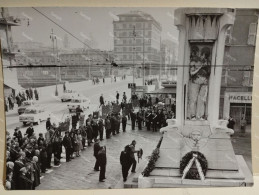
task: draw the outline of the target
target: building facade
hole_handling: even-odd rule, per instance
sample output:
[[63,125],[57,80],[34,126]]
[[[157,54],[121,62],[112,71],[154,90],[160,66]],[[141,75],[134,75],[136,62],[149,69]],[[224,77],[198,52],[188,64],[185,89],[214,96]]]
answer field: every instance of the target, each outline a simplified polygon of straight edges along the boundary
[[4,77],[4,92],[5,96],[8,96],[12,91],[13,90],[18,90],[18,92],[21,88],[18,83],[17,77],[17,73],[15,68],[11,68],[11,66],[15,66],[16,64],[15,57],[16,53],[14,49],[12,34],[12,27],[19,26],[21,25],[21,20],[18,18],[13,18],[15,17],[9,15],[8,8],[0,8],[0,30],[1,46],[2,62]]
[[[152,67],[160,65],[161,61],[160,50],[161,52],[161,25],[150,15],[141,11],[133,11],[123,14],[118,14],[118,21],[113,21],[114,39],[114,52],[115,60],[123,67],[135,68],[135,70],[142,70],[138,68],[143,68],[143,64],[145,64],[146,74],[154,74],[158,71],[154,69],[152,71]],[[142,71],[137,71],[135,72],[139,73]]]
[[236,9],[236,13],[235,20],[234,24],[232,28],[228,29],[227,34],[227,38],[225,44],[224,66],[222,75],[221,88],[220,110],[220,114],[219,118],[227,118],[231,115],[236,121],[236,129],[240,129],[240,122],[243,117],[245,117],[248,124],[251,124],[252,95],[253,81],[253,71],[255,52],[255,47],[257,30],[258,18],[258,10],[254,9]]

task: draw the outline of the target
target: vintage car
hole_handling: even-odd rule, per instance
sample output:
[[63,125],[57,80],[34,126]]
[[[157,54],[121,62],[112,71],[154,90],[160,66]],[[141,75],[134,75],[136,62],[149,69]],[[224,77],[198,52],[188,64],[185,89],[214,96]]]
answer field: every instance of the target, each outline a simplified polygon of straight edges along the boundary
[[47,120],[48,117],[50,117],[50,112],[45,111],[42,107],[40,107],[32,106],[25,109],[24,113],[19,116],[19,121],[24,123],[22,124],[26,125],[28,123],[35,123],[39,125],[41,121],[46,120]]
[[88,109],[89,109],[90,101],[91,100],[83,96],[78,96],[80,97],[77,97],[71,100],[71,102],[67,105],[70,113],[75,112],[77,107],[80,106],[80,108],[84,111]]
[[71,90],[65,90],[62,96],[61,95],[61,100],[62,102],[71,101],[71,99],[78,97],[80,95],[76,92]]
[[21,105],[18,109],[18,114],[20,115],[24,113],[25,109],[36,104],[34,102],[33,100],[26,100],[28,101],[23,101]]

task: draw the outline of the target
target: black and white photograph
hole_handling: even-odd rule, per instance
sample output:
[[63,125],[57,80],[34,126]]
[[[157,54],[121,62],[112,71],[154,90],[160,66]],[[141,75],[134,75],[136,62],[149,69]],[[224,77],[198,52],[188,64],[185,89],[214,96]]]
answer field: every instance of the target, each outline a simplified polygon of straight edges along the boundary
[[252,99],[255,52],[259,9],[187,7],[0,7],[0,21],[1,57],[4,85],[5,135],[5,171],[3,184],[6,190],[75,190],[98,189],[221,187],[253,187],[251,139]]

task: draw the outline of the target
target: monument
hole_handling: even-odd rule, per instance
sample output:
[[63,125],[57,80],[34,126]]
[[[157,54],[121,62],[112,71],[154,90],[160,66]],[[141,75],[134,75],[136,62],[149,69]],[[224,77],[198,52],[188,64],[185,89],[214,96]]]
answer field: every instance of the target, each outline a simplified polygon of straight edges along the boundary
[[219,120],[219,109],[220,91],[226,32],[229,27],[234,24],[235,16],[235,10],[226,8],[222,9],[216,8],[180,8],[175,11],[175,24],[179,30],[179,65],[177,70],[176,119],[168,119],[168,126],[160,130],[163,134],[163,139],[159,151],[159,157],[155,164],[155,168],[150,173],[148,177],[140,175],[138,179],[138,188],[176,187],[213,186],[243,186],[252,184],[252,176],[242,156],[235,155],[230,138],[233,130],[227,128],[227,121],[223,120]]

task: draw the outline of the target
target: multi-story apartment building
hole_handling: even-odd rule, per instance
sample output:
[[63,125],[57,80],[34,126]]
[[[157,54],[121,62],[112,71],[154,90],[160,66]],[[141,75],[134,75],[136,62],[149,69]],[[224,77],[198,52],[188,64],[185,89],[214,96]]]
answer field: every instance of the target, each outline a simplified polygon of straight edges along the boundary
[[251,122],[252,97],[253,79],[253,69],[255,53],[255,47],[257,30],[258,18],[258,10],[254,9],[236,9],[236,14],[235,21],[233,27],[228,29],[227,38],[225,44],[225,52],[221,86],[220,113],[220,118],[227,118],[231,115],[236,121],[236,128],[238,129],[240,124],[241,118],[245,117],[249,125]]
[[[133,64],[136,71],[140,67],[142,67],[144,62],[146,68],[146,74],[153,74],[158,71],[156,67],[154,70],[147,70],[155,66],[160,66],[161,60],[160,52],[161,50],[161,25],[149,14],[145,13],[141,11],[132,11],[124,14],[118,14],[118,21],[113,21],[114,39],[114,52],[115,60],[123,67],[129,67],[133,68]],[[140,72],[139,70],[135,72]]]

